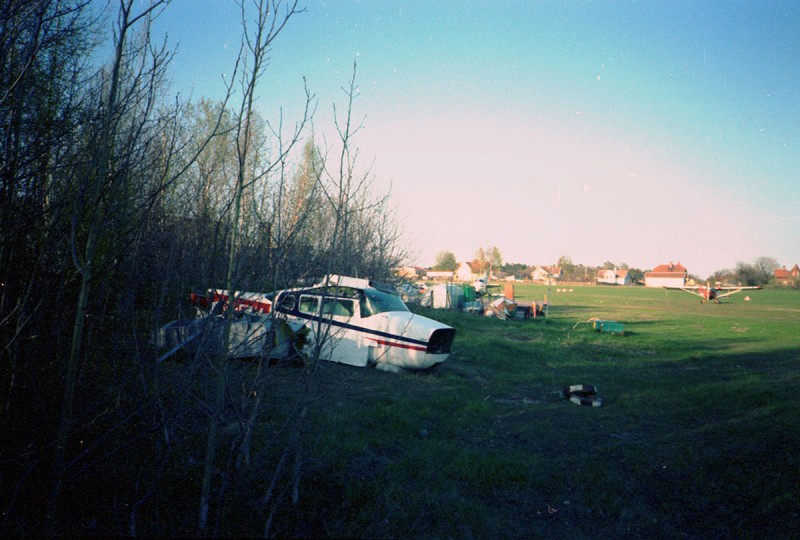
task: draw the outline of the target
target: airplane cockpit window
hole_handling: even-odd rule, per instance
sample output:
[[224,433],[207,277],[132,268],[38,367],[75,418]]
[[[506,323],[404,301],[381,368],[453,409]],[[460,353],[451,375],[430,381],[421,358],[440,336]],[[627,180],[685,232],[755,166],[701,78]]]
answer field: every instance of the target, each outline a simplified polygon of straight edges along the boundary
[[336,298],[358,298],[360,295],[360,290],[349,287],[329,286],[316,289],[314,289],[318,291],[322,294],[338,297]]
[[290,310],[294,309],[295,305],[295,295],[283,295],[280,306],[282,310],[290,311]]
[[304,295],[300,297],[299,307],[299,311],[303,313],[315,315],[319,312],[319,296],[312,296]]
[[399,296],[375,289],[370,288],[364,290],[364,294],[361,298],[360,303],[362,317],[368,317],[379,313],[400,311],[405,312],[409,311],[407,307]]
[[355,309],[355,305],[353,300],[341,298],[329,297],[324,297],[323,302],[322,315],[332,315],[350,317],[354,316]]

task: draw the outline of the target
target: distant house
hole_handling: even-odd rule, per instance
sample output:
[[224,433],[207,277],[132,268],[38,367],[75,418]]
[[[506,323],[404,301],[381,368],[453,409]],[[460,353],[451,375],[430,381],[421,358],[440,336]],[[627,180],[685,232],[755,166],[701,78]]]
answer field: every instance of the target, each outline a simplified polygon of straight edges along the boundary
[[426,269],[418,267],[412,266],[404,266],[397,270],[397,275],[402,278],[412,280],[414,280],[422,276],[426,273]]
[[785,267],[774,270],[774,277],[777,284],[784,286],[789,286],[794,284],[800,282],[800,268],[796,263],[791,270],[787,270]]
[[432,271],[427,271],[426,278],[430,280],[441,281],[450,281],[453,279],[454,273],[453,271]]
[[531,274],[531,279],[534,281],[548,281],[552,279],[559,279],[563,274],[562,268],[560,267],[538,266]]
[[482,275],[478,270],[478,263],[474,261],[472,262],[464,262],[460,263],[455,273],[456,278],[461,281],[469,282],[473,281],[479,277],[482,277]]
[[627,269],[604,269],[599,271],[596,280],[598,284],[619,285],[631,285],[632,282]]
[[688,272],[680,263],[674,264],[671,262],[668,264],[664,264],[657,266],[652,270],[645,273],[644,277],[645,281],[645,286],[650,287],[661,287],[668,286],[683,287],[686,283]]

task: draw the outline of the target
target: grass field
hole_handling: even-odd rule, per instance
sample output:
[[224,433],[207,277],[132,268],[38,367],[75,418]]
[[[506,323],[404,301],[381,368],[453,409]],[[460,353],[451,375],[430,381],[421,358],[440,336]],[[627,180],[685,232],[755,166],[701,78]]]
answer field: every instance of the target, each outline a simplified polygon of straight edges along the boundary
[[[687,293],[657,289],[573,286],[568,293],[551,288],[548,319],[505,321],[455,312],[415,309],[458,329],[453,355],[443,364],[425,373],[394,374],[327,363],[321,364],[320,387],[306,449],[311,458],[305,465],[298,504],[281,507],[273,523],[276,533],[297,536],[453,538],[544,537],[666,537],[709,538],[798,537],[800,527],[800,291],[753,290],[747,303],[743,292],[720,304],[702,304]],[[603,407],[580,407],[560,397],[559,390],[572,383],[597,385]],[[624,323],[625,336],[597,333],[585,322],[593,317]],[[547,291],[543,286],[516,285],[517,301],[542,300]],[[240,521],[243,533],[256,524]]]

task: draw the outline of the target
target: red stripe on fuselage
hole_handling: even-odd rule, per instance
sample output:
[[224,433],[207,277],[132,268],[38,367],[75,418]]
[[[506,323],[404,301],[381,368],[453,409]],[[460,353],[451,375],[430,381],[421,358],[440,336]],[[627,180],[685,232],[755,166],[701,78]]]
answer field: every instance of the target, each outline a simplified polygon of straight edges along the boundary
[[[270,313],[271,307],[271,303],[266,302],[262,302],[255,300],[243,298],[239,297],[235,302],[236,309],[239,309],[243,306],[247,306],[266,314]],[[223,295],[215,292],[213,297],[214,301],[221,301],[228,302],[228,295]]]
[[389,341],[372,338],[368,338],[373,341],[374,341],[379,345],[385,346],[396,347],[413,350],[425,352],[428,348],[418,346],[400,343]]

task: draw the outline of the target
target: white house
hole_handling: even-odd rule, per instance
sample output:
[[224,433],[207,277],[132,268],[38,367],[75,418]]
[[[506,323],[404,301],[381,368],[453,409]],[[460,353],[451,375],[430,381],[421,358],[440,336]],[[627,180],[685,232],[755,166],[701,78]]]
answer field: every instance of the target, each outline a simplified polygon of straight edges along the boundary
[[672,262],[656,266],[653,270],[645,273],[645,286],[650,287],[662,287],[666,286],[681,287],[685,285],[688,274],[687,270],[680,263],[674,264]]
[[483,277],[483,275],[478,272],[477,265],[475,262],[461,262],[458,267],[455,273],[456,279],[466,282],[471,282],[475,280],[479,277]]
[[632,282],[627,269],[604,269],[599,271],[596,280],[598,284],[619,285],[630,285]]
[[533,281],[547,281],[551,279],[557,279],[561,277],[563,273],[561,267],[555,267],[539,266],[532,272],[531,277]]

